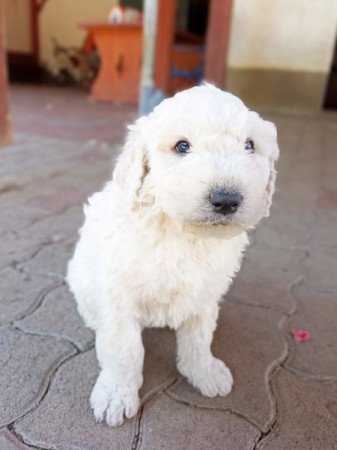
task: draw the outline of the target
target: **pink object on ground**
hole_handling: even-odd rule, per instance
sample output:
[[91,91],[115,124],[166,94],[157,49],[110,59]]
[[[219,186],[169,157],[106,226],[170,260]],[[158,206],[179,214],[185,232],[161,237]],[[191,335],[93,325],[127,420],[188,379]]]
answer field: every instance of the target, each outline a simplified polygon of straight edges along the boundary
[[298,342],[301,341],[306,341],[310,339],[311,337],[311,335],[309,331],[298,329],[300,330],[294,330],[291,330],[292,335],[293,333],[294,340]]

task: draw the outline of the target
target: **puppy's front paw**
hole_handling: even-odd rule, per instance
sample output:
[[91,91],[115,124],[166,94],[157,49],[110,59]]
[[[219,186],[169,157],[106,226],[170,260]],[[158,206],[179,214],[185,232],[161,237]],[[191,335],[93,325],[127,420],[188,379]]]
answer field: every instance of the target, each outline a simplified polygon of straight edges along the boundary
[[105,414],[106,416],[106,423],[110,426],[117,426],[122,424],[124,420],[124,416],[130,418],[136,415],[139,407],[138,387],[132,388],[123,386],[119,386],[112,382],[108,383],[105,377],[101,374],[98,378],[92,392],[90,399],[91,408],[93,409],[96,420],[99,422],[103,421]]
[[206,367],[202,367],[194,368],[192,375],[187,376],[188,379],[193,386],[200,390],[202,394],[208,397],[214,397],[218,395],[225,396],[231,392],[233,383],[233,379],[230,371],[223,361],[213,357],[211,363]]

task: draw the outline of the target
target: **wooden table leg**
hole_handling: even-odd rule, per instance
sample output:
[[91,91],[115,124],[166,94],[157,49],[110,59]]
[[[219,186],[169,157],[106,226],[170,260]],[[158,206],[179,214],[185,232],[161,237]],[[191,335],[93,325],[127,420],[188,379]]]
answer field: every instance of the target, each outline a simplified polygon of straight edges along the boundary
[[5,46],[5,31],[4,8],[4,1],[0,0],[0,145],[4,145],[9,144],[11,139],[9,115],[8,96],[7,69],[6,55]]

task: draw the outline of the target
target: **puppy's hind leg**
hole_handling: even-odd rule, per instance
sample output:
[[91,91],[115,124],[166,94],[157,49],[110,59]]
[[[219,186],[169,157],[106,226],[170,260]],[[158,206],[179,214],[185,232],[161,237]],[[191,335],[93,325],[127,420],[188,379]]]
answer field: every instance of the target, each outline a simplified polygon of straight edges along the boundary
[[138,392],[143,380],[142,373],[144,354],[144,348],[142,342],[140,324],[132,317],[116,315],[114,312],[113,320],[107,316],[100,323],[96,332],[96,348],[97,356],[101,369],[100,373],[92,392],[90,400],[92,408],[97,421],[102,421],[105,414],[107,424],[113,426],[119,425],[123,423],[124,416],[130,418],[136,415],[139,405],[139,399]]
[[201,391],[202,394],[209,397],[213,397],[217,395],[226,396],[232,389],[233,379],[230,371],[222,361],[214,357],[211,352],[211,346],[214,329],[215,329],[218,312],[218,307],[216,306],[212,309],[208,309],[201,315],[191,317],[177,329],[177,367],[181,374],[185,376],[192,385]]

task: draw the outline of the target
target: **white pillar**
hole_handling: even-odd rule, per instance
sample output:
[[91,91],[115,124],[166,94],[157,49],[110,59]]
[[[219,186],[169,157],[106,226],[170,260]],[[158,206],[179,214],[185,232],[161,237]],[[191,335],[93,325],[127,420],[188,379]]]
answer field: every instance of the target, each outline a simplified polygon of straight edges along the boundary
[[158,6],[159,0],[144,0],[143,17],[143,57],[141,77],[140,93],[139,114],[143,115],[148,113],[165,97],[163,92],[155,88],[154,83],[155,48],[156,42],[157,28]]

